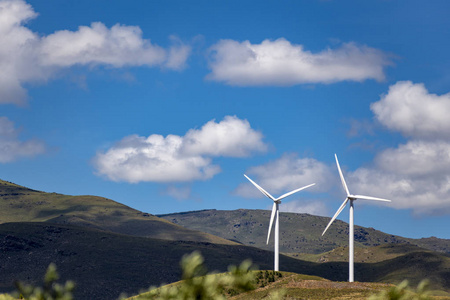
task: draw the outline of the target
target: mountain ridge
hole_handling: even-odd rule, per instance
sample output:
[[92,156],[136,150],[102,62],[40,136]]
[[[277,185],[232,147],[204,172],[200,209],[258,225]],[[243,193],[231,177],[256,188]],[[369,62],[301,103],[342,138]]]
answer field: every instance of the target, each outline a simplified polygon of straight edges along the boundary
[[[178,213],[156,215],[179,225],[192,229],[201,230],[223,238],[268,250],[272,250],[272,243],[266,246],[267,229],[271,211],[265,210],[248,209],[228,210],[220,210],[213,209]],[[305,253],[316,254],[323,253],[348,244],[348,223],[337,219],[325,236],[320,235],[331,218],[304,214],[282,212],[280,216],[280,251],[287,253]],[[435,237],[416,239],[407,238],[385,233],[375,229],[355,225],[355,246],[364,248],[386,244],[401,244],[406,243],[415,245],[426,249],[443,253],[450,253],[450,239],[440,239]]]

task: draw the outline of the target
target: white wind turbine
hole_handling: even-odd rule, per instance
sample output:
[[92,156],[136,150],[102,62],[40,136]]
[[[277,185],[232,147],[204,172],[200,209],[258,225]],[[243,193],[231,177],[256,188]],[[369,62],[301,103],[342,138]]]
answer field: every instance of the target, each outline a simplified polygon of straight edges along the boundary
[[345,207],[348,202],[350,202],[349,217],[349,282],[354,282],[354,210],[353,201],[357,199],[373,200],[380,201],[391,202],[391,200],[360,195],[354,195],[350,194],[349,190],[346,183],[338,161],[337,155],[335,153],[335,157],[337,166],[342,184],[347,195],[346,199],[344,201],[328,224],[324,231],[323,230],[322,236],[323,236],[332,223],[337,217]]
[[268,233],[266,244],[268,244],[273,223],[275,217],[275,227],[274,250],[274,271],[279,271],[279,205],[282,199],[297,192],[307,188],[311,186],[315,185],[315,183],[311,184],[284,194],[277,198],[275,198],[253,181],[246,175],[244,174],[245,177],[262,193],[273,201],[273,206]]

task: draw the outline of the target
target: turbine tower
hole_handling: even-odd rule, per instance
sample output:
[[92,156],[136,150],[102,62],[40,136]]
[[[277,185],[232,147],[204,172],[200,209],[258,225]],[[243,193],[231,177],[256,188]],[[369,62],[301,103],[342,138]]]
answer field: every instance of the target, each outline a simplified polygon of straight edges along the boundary
[[345,207],[348,202],[350,202],[349,215],[349,282],[354,282],[354,207],[353,202],[358,199],[371,200],[388,202],[392,202],[390,200],[368,196],[358,195],[354,195],[350,194],[349,190],[346,183],[338,161],[337,155],[335,153],[335,158],[341,181],[347,196],[346,198],[335,214],[332,218],[323,232],[322,235],[323,236],[332,223],[342,211]]
[[266,244],[268,244],[273,223],[275,218],[275,227],[274,250],[274,271],[279,271],[279,205],[282,199],[287,197],[290,195],[314,185],[316,183],[311,184],[284,194],[276,199],[266,191],[252,180],[248,176],[244,174],[245,177],[262,193],[273,201],[273,205],[268,233]]

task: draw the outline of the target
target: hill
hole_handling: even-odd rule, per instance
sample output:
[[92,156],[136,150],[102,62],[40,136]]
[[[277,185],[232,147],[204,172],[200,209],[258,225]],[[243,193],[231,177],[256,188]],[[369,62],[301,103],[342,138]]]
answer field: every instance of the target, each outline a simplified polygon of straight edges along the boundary
[[[2,262],[0,276],[0,293],[12,290],[14,279],[32,283],[39,283],[48,265],[53,262],[57,265],[62,281],[70,279],[75,281],[77,285],[75,292],[76,299],[115,299],[123,292],[134,295],[149,287],[179,280],[181,273],[178,260],[185,254],[198,249],[205,258],[206,265],[209,270],[226,271],[229,265],[238,264],[249,257],[261,269],[272,269],[274,253],[256,248],[240,245],[224,245],[183,241],[174,241],[137,237],[68,225],[23,222],[0,224],[0,258]],[[449,258],[435,253],[416,252],[378,263],[368,264],[356,263],[355,268],[355,278],[360,281],[397,283],[406,278],[414,284],[424,278],[430,278],[434,289],[450,292],[450,271]],[[281,256],[280,265],[282,270],[292,272],[317,276],[336,281],[346,281],[348,264],[340,262],[314,263]]]
[[[181,226],[195,230],[199,230],[247,245],[269,250],[273,249],[273,244],[266,245],[267,232],[270,215],[270,211],[264,210],[250,210],[241,209],[232,211],[214,210],[207,210],[168,214],[158,216]],[[288,213],[282,212],[280,216],[280,251],[286,253],[299,253],[318,254],[330,251],[339,247],[345,247],[348,243],[348,224],[337,219],[324,236],[320,236],[331,218],[306,214]],[[403,244],[410,244],[434,251],[445,253],[450,253],[450,240],[437,238],[413,239],[387,234],[372,228],[367,228],[355,225],[355,247],[364,248],[382,245]]]
[[206,242],[220,244],[234,244],[231,241],[202,232],[185,228],[162,219],[148,213],[141,212],[109,199],[95,196],[71,196],[54,193],[48,193],[34,190],[12,183],[0,180],[0,223],[13,222],[45,222],[74,225],[105,230],[129,235],[174,240],[180,240]]
[[[0,291],[11,291],[14,279],[37,284],[41,279],[47,266],[52,262],[56,263],[63,281],[71,278],[79,285],[75,292],[76,299],[116,299],[121,293],[136,294],[141,289],[177,280],[180,275],[178,263],[182,255],[199,249],[202,253],[210,270],[225,271],[230,264],[237,264],[250,257],[261,269],[273,269],[273,253],[263,249],[243,245],[196,230],[191,230],[152,215],[138,211],[106,198],[91,196],[70,196],[33,190],[0,180],[0,271]],[[450,291],[449,257],[441,254],[416,248],[406,248],[399,244],[404,239],[387,235],[374,230],[361,228],[370,233],[359,238],[359,243],[365,247],[375,243],[393,241],[391,251],[398,254],[389,256],[384,252],[388,261],[380,259],[373,263],[356,263],[355,268],[355,279],[364,281],[397,283],[406,278],[416,283],[424,278],[430,278],[435,289]],[[233,239],[257,246],[265,243],[258,240],[259,232],[265,240],[268,211],[249,211],[239,210],[224,213],[229,217],[224,217],[221,211],[205,211],[200,214],[202,220],[200,230],[226,228],[216,232],[227,232]],[[311,253],[338,247],[345,225],[344,221],[341,228],[335,226],[337,232],[328,240],[316,240],[315,232],[328,222],[327,218],[306,215],[282,214],[284,227],[292,226],[293,231],[284,229],[284,236],[291,234],[295,239],[284,245],[285,249],[303,249],[309,247]],[[342,261],[328,261],[319,263],[281,255],[280,266],[285,271],[317,276],[336,281],[345,281],[347,277],[347,264]],[[428,239],[422,242],[435,245],[445,250],[447,246],[438,239]],[[299,219],[310,219],[318,221],[309,223],[305,222],[309,227],[298,228]],[[189,216],[195,220],[191,213],[175,214]],[[301,231],[308,232],[303,234],[303,239],[299,239]],[[172,220],[177,222],[178,218],[171,216]]]

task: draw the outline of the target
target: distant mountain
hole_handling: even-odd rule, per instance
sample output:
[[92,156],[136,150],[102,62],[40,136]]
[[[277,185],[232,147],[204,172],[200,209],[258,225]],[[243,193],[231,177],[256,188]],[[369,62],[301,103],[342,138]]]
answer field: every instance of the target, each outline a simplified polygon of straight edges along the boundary
[[0,223],[13,222],[46,222],[75,225],[105,230],[129,235],[174,240],[179,240],[205,242],[220,244],[234,244],[231,241],[214,236],[210,234],[185,228],[150,214],[141,212],[109,199],[95,196],[71,196],[54,193],[48,193],[34,190],[12,183],[0,180]]
[[[241,209],[232,211],[216,210],[207,210],[168,214],[158,216],[174,223],[193,230],[201,230],[217,236],[247,245],[269,250],[273,250],[273,243],[266,244],[268,226],[271,212],[267,210],[252,210]],[[304,253],[317,254],[327,252],[339,247],[348,246],[348,224],[337,219],[323,237],[321,234],[331,218],[306,214],[288,213],[282,212],[280,216],[280,251],[286,253]],[[367,228],[355,225],[355,247],[365,248],[382,245],[401,244],[407,243],[437,252],[450,253],[450,240],[434,238],[413,239],[387,234],[372,228]]]

